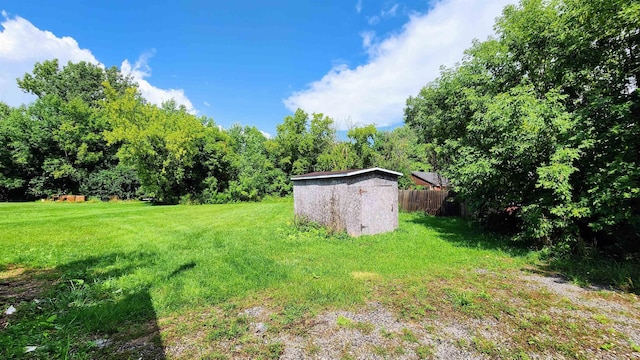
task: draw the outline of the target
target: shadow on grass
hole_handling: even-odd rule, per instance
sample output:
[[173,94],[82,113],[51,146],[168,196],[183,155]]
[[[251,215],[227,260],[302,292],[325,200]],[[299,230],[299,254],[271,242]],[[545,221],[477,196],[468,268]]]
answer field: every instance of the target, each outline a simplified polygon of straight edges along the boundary
[[[640,260],[637,256],[626,259],[614,259],[594,252],[581,257],[550,257],[537,265],[538,275],[559,276],[584,287],[590,287],[611,288],[640,295]],[[457,245],[472,248],[492,249],[499,250],[513,256],[524,256],[531,251],[535,251],[521,243],[512,241],[508,237],[489,233],[481,228],[471,220],[460,218],[437,217],[412,212],[410,222],[426,226],[438,232],[443,239]]]
[[[153,262],[154,254],[138,252],[129,254],[115,253],[97,257],[91,257],[59,266],[54,269],[27,269],[10,265],[0,277],[0,306],[3,312],[0,325],[0,358],[81,358],[104,359],[134,358],[151,359],[164,359],[165,355],[156,316],[148,286],[144,285],[124,291],[111,285],[113,279],[131,273],[136,267]],[[11,306],[17,310],[9,316],[4,311]]]
[[472,248],[496,250],[500,250],[512,256],[524,256],[533,250],[520,243],[515,242],[504,236],[489,233],[481,228],[471,220],[463,218],[445,217],[437,217],[417,212],[409,214],[411,217],[409,222],[425,226],[438,232],[441,238],[458,246]]
[[566,279],[584,287],[593,286],[608,288],[640,295],[640,261],[637,257],[626,259],[615,259],[607,257],[601,254],[592,254],[581,257],[551,257],[538,267],[545,272],[560,274]]

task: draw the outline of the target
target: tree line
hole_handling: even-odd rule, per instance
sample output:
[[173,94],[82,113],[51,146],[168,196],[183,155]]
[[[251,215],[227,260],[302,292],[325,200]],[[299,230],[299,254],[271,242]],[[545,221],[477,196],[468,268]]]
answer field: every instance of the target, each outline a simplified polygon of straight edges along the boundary
[[[32,72],[17,81],[23,91],[38,96],[34,103],[12,108],[0,102],[0,201],[30,200],[71,193],[104,198],[115,196],[124,199],[151,197],[163,203],[221,203],[239,201],[255,201],[269,195],[283,196],[292,193],[291,176],[316,171],[327,171],[380,166],[407,173],[427,168],[426,154],[415,133],[404,127],[389,131],[379,131],[373,126],[355,127],[348,131],[346,140],[339,139],[332,119],[322,114],[311,114],[298,110],[277,126],[277,134],[271,140],[254,126],[233,125],[228,130],[218,126],[212,118],[195,116],[171,100],[157,107],[144,99],[133,82],[114,67],[105,69],[87,62],[71,63],[61,66],[56,59],[36,64]],[[401,186],[411,186],[407,176]]]

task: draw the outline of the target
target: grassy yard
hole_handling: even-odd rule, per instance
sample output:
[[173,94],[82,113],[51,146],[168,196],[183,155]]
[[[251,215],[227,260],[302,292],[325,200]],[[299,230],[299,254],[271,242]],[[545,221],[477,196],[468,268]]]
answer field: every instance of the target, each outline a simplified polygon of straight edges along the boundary
[[[601,290],[569,295],[552,291],[530,278],[545,269],[536,252],[516,248],[481,233],[465,220],[427,217],[420,214],[400,214],[400,228],[392,233],[356,238],[328,234],[322,229],[293,223],[292,202],[200,206],[154,206],[142,203],[98,203],[68,204],[46,203],[0,204],[0,310],[0,358],[284,358],[324,356],[334,357],[415,358],[446,357],[447,350],[475,356],[526,358],[538,354],[574,358],[640,356],[640,342],[632,333],[640,333],[640,313],[637,295]],[[380,340],[365,344],[365,350],[354,348],[340,336],[370,336]],[[620,311],[599,311],[598,300],[619,306]],[[388,313],[390,321],[384,326],[376,316]],[[438,346],[445,342],[456,351]],[[11,305],[17,312],[5,314]],[[467,323],[462,331],[454,327]]]

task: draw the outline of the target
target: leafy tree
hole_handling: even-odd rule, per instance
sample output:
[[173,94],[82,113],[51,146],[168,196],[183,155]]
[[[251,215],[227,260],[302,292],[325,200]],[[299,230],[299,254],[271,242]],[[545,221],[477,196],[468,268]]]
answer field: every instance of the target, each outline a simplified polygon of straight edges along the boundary
[[587,242],[629,249],[640,246],[640,129],[637,125],[639,110],[637,83],[640,66],[640,5],[630,1],[570,0],[522,0],[519,5],[508,6],[496,23],[497,38],[475,43],[458,67],[442,71],[441,77],[406,102],[405,120],[437,154],[437,166],[446,172],[482,218],[513,205],[520,209],[518,216],[522,221],[521,236],[548,244],[562,244],[569,249],[581,250]]
[[299,108],[293,116],[289,116],[285,117],[284,122],[277,126],[277,134],[274,141],[267,145],[268,152],[277,159],[277,166],[288,176],[306,173],[318,170],[318,158],[335,140],[335,130],[333,127],[333,120],[321,114],[313,114],[311,120],[309,120],[309,115]]
[[99,101],[105,99],[105,95],[103,83],[107,82],[121,94],[127,87],[136,87],[131,79],[122,75],[116,67],[105,69],[97,65],[83,61],[76,63],[69,62],[61,68],[57,59],[37,62],[31,74],[25,74],[22,79],[17,80],[18,86],[24,91],[42,98],[48,95],[54,95],[67,102],[77,97],[91,107],[97,107]]
[[365,168],[374,167],[379,165],[379,157],[374,147],[374,140],[378,133],[375,125],[369,125],[362,127],[354,127],[348,131],[347,136],[350,140],[351,147],[356,156],[357,161],[354,167],[357,168]]
[[108,82],[119,90],[131,85],[130,80],[122,76],[116,68],[105,69],[89,63],[69,63],[60,69],[57,59],[36,64],[32,73],[18,80],[18,84],[24,91],[37,95],[38,99],[33,104],[10,111],[4,106],[0,106],[3,121],[0,125],[0,142],[2,146],[1,191],[7,199],[25,199],[63,193],[77,193],[93,173],[116,166],[115,147],[108,146],[101,133],[109,128],[101,112],[100,101],[104,99],[103,82]]
[[416,171],[426,171],[431,169],[429,162],[428,155],[429,151],[426,145],[419,143],[418,134],[406,125],[390,131],[378,131],[374,139],[374,148],[377,154],[378,162],[374,165],[384,168],[400,172],[405,175],[397,180],[400,188],[405,189],[413,187],[414,185],[411,179],[411,172]]
[[230,198],[236,201],[258,201],[266,195],[285,195],[289,190],[288,179],[283,171],[275,167],[274,163],[269,159],[266,146],[267,138],[255,127],[235,125],[227,131],[232,140],[233,152],[235,159],[233,167],[236,172],[235,179],[230,182],[228,192]]
[[105,169],[90,173],[85,181],[83,181],[80,187],[80,193],[85,194],[90,194],[104,200],[116,196],[121,199],[133,199],[137,197],[137,192],[140,186],[138,178],[134,168],[126,166],[122,164],[119,164],[112,168]]
[[209,196],[213,196],[222,190],[220,186],[225,184],[224,178],[219,175],[226,171],[226,163],[224,157],[226,136],[210,121],[203,122],[187,112],[185,106],[177,107],[174,101],[166,102],[162,108],[149,104],[141,98],[134,88],[126,89],[124,95],[120,95],[106,83],[107,99],[104,105],[106,114],[113,128],[104,135],[110,143],[123,142],[117,155],[124,163],[135,167],[143,189],[150,195],[163,202],[172,203],[178,202],[184,195],[199,201],[206,189]]
[[29,138],[30,134],[28,126],[28,118],[24,107],[12,109],[0,102],[0,200],[4,201],[16,199],[24,199],[26,196],[26,186],[27,180],[33,172],[33,163],[29,147]]

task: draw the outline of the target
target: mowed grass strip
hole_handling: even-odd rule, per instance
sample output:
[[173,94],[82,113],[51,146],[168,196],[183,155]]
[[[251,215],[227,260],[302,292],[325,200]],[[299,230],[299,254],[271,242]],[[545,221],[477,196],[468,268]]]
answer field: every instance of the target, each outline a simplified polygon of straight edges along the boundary
[[0,335],[0,349],[3,344],[11,356],[22,353],[26,346],[40,346],[38,351],[63,357],[101,351],[101,337],[136,336],[131,329],[141,333],[157,331],[156,319],[173,317],[194,308],[219,307],[227,304],[267,302],[300,312],[331,307],[352,308],[371,300],[381,287],[417,279],[424,284],[431,280],[450,278],[479,269],[498,272],[522,268],[537,255],[526,251],[504,250],[496,239],[482,235],[464,219],[434,219],[420,214],[400,214],[400,229],[391,233],[353,238],[342,235],[330,235],[322,228],[298,226],[293,221],[293,205],[289,202],[194,206],[153,206],[148,204],[123,202],[70,204],[46,203],[0,204],[0,268],[4,270],[6,284],[19,283],[20,277],[11,274],[38,270],[38,277],[51,280],[46,288],[25,292],[16,287],[0,297],[3,312],[10,304],[18,307],[14,317],[4,317],[9,324]]
[[153,206],[142,203],[97,203],[75,204],[0,204],[0,244],[3,249],[0,258],[1,265],[15,264],[30,268],[50,268],[68,271],[77,271],[110,280],[116,286],[128,290],[144,287],[151,291],[156,310],[163,315],[192,304],[215,304],[233,297],[241,297],[252,291],[269,288],[284,300],[296,301],[300,298],[338,305],[361,302],[364,294],[358,272],[385,280],[415,276],[448,276],[464,269],[522,268],[527,259],[521,256],[511,256],[499,249],[493,249],[496,240],[478,234],[476,229],[462,219],[436,219],[417,214],[401,214],[401,228],[392,233],[357,238],[328,236],[321,230],[301,232],[294,227],[292,203],[261,203],[199,206]]

